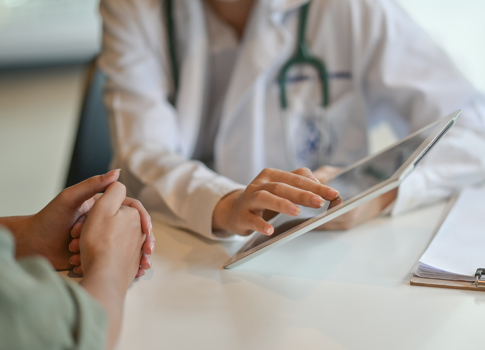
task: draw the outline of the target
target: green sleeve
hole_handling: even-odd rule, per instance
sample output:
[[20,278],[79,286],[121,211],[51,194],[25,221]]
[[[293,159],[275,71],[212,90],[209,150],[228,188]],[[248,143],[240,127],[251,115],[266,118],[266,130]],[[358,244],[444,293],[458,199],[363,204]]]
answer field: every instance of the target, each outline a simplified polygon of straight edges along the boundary
[[92,350],[105,348],[107,316],[101,306],[87,293],[78,285],[59,276],[53,269],[47,260],[40,257],[31,257],[17,261],[14,257],[14,245],[12,236],[0,227],[0,350],[7,349],[11,350],[18,349],[54,350],[59,349],[87,349]]

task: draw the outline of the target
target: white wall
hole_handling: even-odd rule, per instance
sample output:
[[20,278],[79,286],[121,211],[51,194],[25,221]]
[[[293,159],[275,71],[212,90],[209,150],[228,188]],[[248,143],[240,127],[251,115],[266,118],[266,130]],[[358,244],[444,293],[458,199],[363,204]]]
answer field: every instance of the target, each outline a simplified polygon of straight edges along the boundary
[[461,70],[475,86],[485,93],[485,0],[397,0],[416,20],[430,35],[439,45],[441,45]]
[[0,216],[31,214],[41,209],[61,190],[65,182],[73,146],[81,100],[85,70],[83,66],[54,68],[7,72],[0,72]]
[[98,0],[0,0],[0,67],[47,63],[83,62],[92,59],[100,49],[101,43],[101,22],[98,13]]
[[[467,78],[479,89],[485,93],[485,0],[396,0],[445,51]],[[397,140],[395,133],[387,123],[383,122],[375,126],[370,132],[370,138],[369,153],[374,153],[384,148]]]

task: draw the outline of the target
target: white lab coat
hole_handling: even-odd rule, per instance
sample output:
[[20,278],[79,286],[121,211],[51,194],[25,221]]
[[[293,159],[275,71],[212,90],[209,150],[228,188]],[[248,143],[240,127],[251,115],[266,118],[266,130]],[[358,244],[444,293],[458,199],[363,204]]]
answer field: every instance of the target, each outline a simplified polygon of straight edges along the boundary
[[[115,156],[113,166],[122,168],[122,181],[127,185],[130,195],[138,197],[149,209],[159,211],[166,222],[214,238],[211,227],[212,211],[221,197],[248,184],[265,166],[290,170],[285,156],[278,85],[276,81],[281,67],[295,50],[299,8],[306,0],[261,0],[256,2],[245,32],[224,103],[214,148],[215,172],[191,158],[198,138],[207,80],[208,40],[206,18],[201,0],[176,0],[177,50],[180,68],[180,88],[175,108],[166,97],[173,92],[173,87],[161,0],[102,0],[101,7],[104,23],[104,47],[98,64],[107,77],[105,100],[109,112]],[[313,53],[324,61],[330,76],[330,105],[326,112],[333,131],[336,146],[323,164],[348,165],[368,155],[368,130],[372,124],[384,119],[392,125],[400,138],[458,109],[464,110],[460,121],[401,186],[393,211],[393,215],[443,198],[461,186],[482,181],[485,177],[485,100],[454,66],[449,59],[409,17],[397,4],[390,0],[314,0],[311,5],[307,35]],[[319,103],[318,80],[311,78],[289,87],[290,100],[303,100],[309,103]]]

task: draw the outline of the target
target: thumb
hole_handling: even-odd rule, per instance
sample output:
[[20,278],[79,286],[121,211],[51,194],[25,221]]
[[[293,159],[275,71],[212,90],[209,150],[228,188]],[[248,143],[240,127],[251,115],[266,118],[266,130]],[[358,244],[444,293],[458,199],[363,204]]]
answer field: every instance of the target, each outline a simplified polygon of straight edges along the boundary
[[93,211],[101,211],[108,214],[115,215],[120,209],[123,203],[126,198],[126,187],[122,184],[118,182],[115,182],[108,186],[105,192],[96,202],[93,206]]
[[120,173],[120,169],[115,169],[105,174],[92,177],[68,188],[61,192],[59,198],[63,203],[65,205],[72,208],[78,208],[87,200],[91,198],[98,193],[104,191],[109,185],[118,180]]

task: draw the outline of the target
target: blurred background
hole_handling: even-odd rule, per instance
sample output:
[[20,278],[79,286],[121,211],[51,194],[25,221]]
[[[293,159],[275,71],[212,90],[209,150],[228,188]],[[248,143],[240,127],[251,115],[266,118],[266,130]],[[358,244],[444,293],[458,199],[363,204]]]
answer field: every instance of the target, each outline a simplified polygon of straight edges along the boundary
[[[101,44],[101,22],[97,12],[98,0],[0,0],[0,216],[28,214],[38,211],[64,187],[73,150],[85,86],[86,68],[99,52]],[[475,86],[485,93],[485,0],[397,0],[442,47]],[[375,151],[394,139],[386,125],[379,125],[373,132],[371,150]]]

